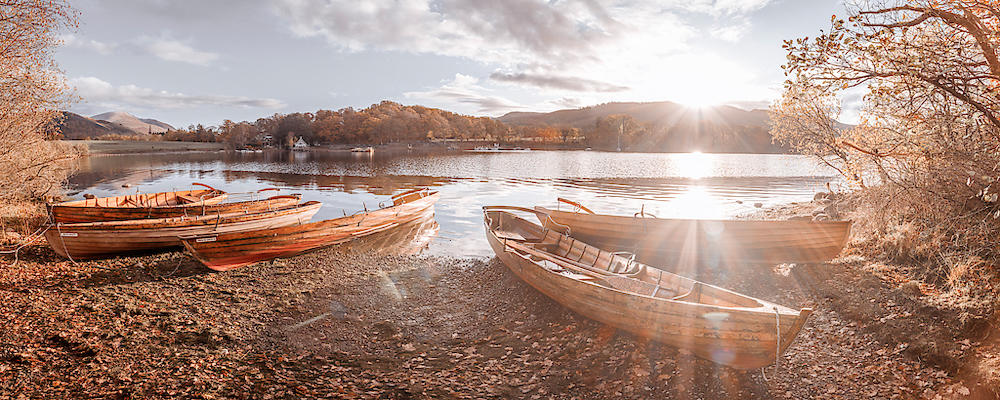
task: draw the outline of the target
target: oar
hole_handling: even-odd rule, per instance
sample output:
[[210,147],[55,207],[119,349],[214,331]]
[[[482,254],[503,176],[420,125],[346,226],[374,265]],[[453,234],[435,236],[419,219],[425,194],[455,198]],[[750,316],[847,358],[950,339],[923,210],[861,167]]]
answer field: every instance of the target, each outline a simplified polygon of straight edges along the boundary
[[206,184],[195,182],[193,182],[192,185],[201,186],[205,187],[213,191],[221,193],[225,193],[223,191],[216,189]]
[[563,198],[559,197],[561,198],[557,198],[557,202],[562,202],[573,206],[590,214],[594,214],[596,213],[579,203]]

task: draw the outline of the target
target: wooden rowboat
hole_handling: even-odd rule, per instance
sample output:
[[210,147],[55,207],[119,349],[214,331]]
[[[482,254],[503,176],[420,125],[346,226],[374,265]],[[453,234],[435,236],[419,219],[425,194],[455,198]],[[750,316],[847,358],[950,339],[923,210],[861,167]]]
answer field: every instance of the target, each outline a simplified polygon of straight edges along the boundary
[[827,261],[837,256],[847,242],[851,225],[851,221],[801,221],[793,220],[777,221],[743,220],[677,219],[657,218],[642,211],[632,216],[623,216],[596,214],[580,204],[564,199],[558,201],[575,206],[572,211],[535,207],[539,219],[544,225],[563,230],[568,229],[572,236],[604,249],[634,252],[640,260],[665,265],[688,265],[696,262],[717,264],[722,263],[810,263]]
[[338,245],[338,249],[346,252],[387,255],[417,255],[426,249],[439,232],[440,226],[434,218],[434,211],[431,207],[415,220],[401,224],[391,229],[362,237],[343,244]]
[[392,205],[375,210],[329,220],[280,228],[262,229],[232,233],[210,233],[198,235],[188,235],[181,237],[184,245],[192,255],[208,268],[219,271],[225,271],[266,260],[294,255],[327,246],[345,243],[361,237],[388,230],[417,219],[431,210],[440,195],[436,192],[421,189],[405,192],[392,197]]
[[206,204],[202,201],[198,204],[148,207],[83,207],[54,205],[50,207],[52,217],[56,223],[69,223],[115,221],[139,219],[153,219],[186,216],[215,215],[237,212],[254,213],[292,206],[298,203],[301,199],[301,195],[281,195],[259,200],[214,204]]
[[517,207],[484,207],[484,220],[487,230],[487,239],[498,257],[512,273],[553,300],[584,316],[635,334],[691,351],[697,356],[718,363],[741,369],[761,368],[776,362],[778,358],[791,344],[811,313],[811,309],[796,310],[674,274],[636,262],[620,254],[602,250],[551,229],[546,229],[504,210],[534,211]]
[[75,222],[91,222],[126,219],[133,218],[116,218],[119,214],[125,216],[141,214],[137,209],[144,210],[154,208],[169,207],[180,214],[162,216],[171,216],[184,215],[184,209],[219,204],[228,198],[228,193],[200,183],[193,183],[192,185],[203,186],[207,189],[201,189],[155,193],[140,193],[129,195],[78,200],[48,205],[49,210],[54,222],[70,223]]
[[57,253],[70,259],[85,259],[102,257],[122,253],[174,247],[182,245],[178,236],[214,232],[220,233],[279,227],[305,223],[320,209],[322,203],[315,201],[305,203],[268,211],[251,213],[243,212],[236,212],[190,217],[178,217],[151,219],[63,224],[59,223],[50,225],[44,234],[50,246]]

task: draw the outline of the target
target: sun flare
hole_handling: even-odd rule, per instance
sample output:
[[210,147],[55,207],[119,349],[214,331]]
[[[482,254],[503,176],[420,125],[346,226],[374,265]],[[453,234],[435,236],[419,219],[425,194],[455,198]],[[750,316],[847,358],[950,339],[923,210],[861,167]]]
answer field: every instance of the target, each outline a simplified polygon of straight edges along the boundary
[[693,152],[684,154],[678,154],[677,165],[679,174],[684,177],[695,179],[700,179],[709,176],[714,172],[715,164],[715,156],[704,154],[700,151]]
[[724,217],[724,209],[720,203],[719,198],[714,195],[704,186],[692,186],[670,201],[668,205],[674,214],[688,218],[716,219]]

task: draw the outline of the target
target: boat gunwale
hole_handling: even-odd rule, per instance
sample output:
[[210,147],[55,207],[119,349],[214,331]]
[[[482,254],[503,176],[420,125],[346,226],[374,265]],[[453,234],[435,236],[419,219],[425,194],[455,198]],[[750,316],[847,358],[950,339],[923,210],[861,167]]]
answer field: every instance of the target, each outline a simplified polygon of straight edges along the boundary
[[605,218],[626,219],[640,221],[679,222],[707,222],[730,223],[778,223],[790,225],[839,225],[847,224],[848,230],[853,223],[853,220],[831,220],[819,221],[787,220],[734,219],[712,218],[705,219],[695,218],[663,218],[650,216],[646,217],[595,213],[593,214],[576,211],[569,211],[553,209],[543,206],[535,206],[534,208],[537,212],[545,214],[560,213],[574,215],[581,215],[587,218]]
[[[236,232],[192,234],[177,236],[185,249],[207,268],[222,272],[273,259],[295,256],[323,248],[347,243],[374,234],[384,232],[426,216],[440,197],[440,193],[426,188],[411,190],[392,196],[393,204],[378,209],[327,220],[275,228],[269,228]],[[259,246],[255,249],[245,250],[245,254],[241,256],[208,257],[214,254],[218,255],[220,250],[229,247],[224,243],[259,239],[267,237],[282,238],[282,242],[287,242],[291,236],[291,245],[287,244],[274,247],[261,246],[257,243],[250,243],[249,246]],[[379,213],[376,217],[386,219],[377,225],[356,230],[343,228],[355,225],[359,227],[372,213]],[[211,238],[212,247],[199,247],[197,240]],[[311,238],[294,238],[296,235],[319,233]],[[217,247],[220,242],[225,245]],[[199,250],[207,252],[202,255]],[[350,219],[349,223],[342,222]]]
[[[109,221],[103,221],[72,223],[54,223],[49,226],[64,229],[76,229],[89,231],[114,230],[118,228],[128,228],[129,231],[147,229],[168,229],[185,227],[187,225],[171,226],[156,226],[156,224],[178,224],[184,222],[192,223],[213,220],[219,220],[224,221],[228,219],[243,217],[254,217],[264,214],[281,214],[297,212],[301,209],[314,207],[318,208],[322,206],[322,202],[316,201],[306,202],[273,209],[254,212],[231,211],[226,213],[158,218]],[[145,224],[151,224],[147,227],[141,226]]]
[[[314,231],[317,229],[303,229],[307,227],[317,227],[337,221],[368,216],[375,212],[386,211],[393,208],[408,206],[432,197],[440,198],[440,193],[436,191],[430,191],[429,194],[408,202],[389,206],[365,212],[319,221],[283,227],[235,232],[230,232],[219,234],[214,234],[210,233],[178,236],[182,241],[195,240],[200,238],[213,237],[218,238],[222,236],[235,235],[246,235],[252,233],[263,231],[274,231],[285,229],[292,231],[307,232]],[[428,205],[414,212],[414,214],[422,214],[428,208],[434,204],[437,200],[437,198]],[[355,223],[345,223],[331,227],[325,227],[321,229],[334,229],[344,227]],[[409,196],[417,192],[408,192],[404,195]],[[259,237],[264,235],[257,235],[249,237]],[[222,238],[223,241],[232,239]],[[359,224],[364,220],[363,219],[357,223]]]
[[[215,199],[222,197],[219,201],[223,201],[228,198],[229,192],[213,188],[211,189],[196,189],[172,191],[168,192],[141,193],[112,196],[98,197],[91,199],[72,200],[56,203],[49,203],[47,207],[84,208],[117,209],[121,208],[128,209],[137,208],[141,209],[150,208],[194,207],[206,205],[206,201]],[[182,193],[203,192],[207,192],[199,201],[187,204],[157,205],[144,206],[140,205],[132,206],[104,206],[97,204],[97,200],[106,199],[125,198],[143,196],[147,198]],[[93,206],[86,204],[88,202],[94,202]],[[212,193],[214,196],[204,197]]]

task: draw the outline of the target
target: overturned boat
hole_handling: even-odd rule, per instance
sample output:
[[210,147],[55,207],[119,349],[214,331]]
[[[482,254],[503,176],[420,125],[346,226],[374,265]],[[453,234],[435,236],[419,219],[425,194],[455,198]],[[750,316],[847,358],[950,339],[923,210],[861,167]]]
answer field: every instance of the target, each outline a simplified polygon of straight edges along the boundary
[[562,305],[584,316],[635,334],[691,351],[697,356],[720,364],[742,369],[760,368],[774,363],[791,344],[811,313],[809,308],[796,310],[684,277],[640,263],[622,253],[605,251],[553,229],[547,229],[515,215],[509,211],[536,212],[526,208],[503,206],[490,206],[483,209],[487,239],[498,257],[509,270],[531,286]]

